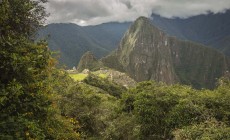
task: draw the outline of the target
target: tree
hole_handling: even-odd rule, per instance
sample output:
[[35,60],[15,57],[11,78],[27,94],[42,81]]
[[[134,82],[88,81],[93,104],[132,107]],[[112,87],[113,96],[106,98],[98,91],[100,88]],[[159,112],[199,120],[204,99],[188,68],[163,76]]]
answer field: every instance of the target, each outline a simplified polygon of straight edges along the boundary
[[223,123],[224,122],[218,122],[215,118],[214,120],[213,118],[209,120],[199,124],[195,124],[185,127],[184,127],[181,129],[176,130],[173,132],[175,137],[175,139],[179,140],[190,139],[208,140],[220,140],[220,139],[224,140],[230,139],[230,127]]
[[[57,118],[55,112],[55,107],[53,107],[53,101],[50,96],[53,92],[52,83],[46,82],[50,80],[54,69],[54,61],[51,57],[51,54],[45,42],[41,41],[37,43],[34,43],[33,38],[39,26],[41,26],[44,21],[47,14],[42,4],[46,2],[46,0],[3,0],[0,4],[0,80],[0,139],[43,139],[47,138],[52,139],[57,139],[56,134],[52,134],[50,130],[56,129],[55,132],[72,133],[71,130],[67,131],[70,128],[59,129],[69,123],[62,123]],[[52,114],[53,116],[55,119],[50,118]],[[59,139],[64,137],[59,136]],[[65,121],[66,119],[61,120]]]
[[48,1],[46,0],[3,0],[0,4],[0,32],[1,38],[5,38],[10,35],[21,36],[23,36],[27,38],[31,38],[39,27],[44,23],[45,19],[45,17],[49,15],[45,13],[45,9],[42,5],[42,3],[46,3]]

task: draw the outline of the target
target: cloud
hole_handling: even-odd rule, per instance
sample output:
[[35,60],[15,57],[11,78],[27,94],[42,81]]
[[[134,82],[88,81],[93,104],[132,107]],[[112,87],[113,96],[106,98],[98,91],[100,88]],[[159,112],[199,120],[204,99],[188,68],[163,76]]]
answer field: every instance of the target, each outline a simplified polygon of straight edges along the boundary
[[49,0],[49,2],[46,6],[47,10],[50,14],[50,16],[47,21],[49,23],[70,23],[68,22],[75,23],[81,25],[94,25],[107,22],[119,22],[132,21],[136,19],[137,17],[142,16],[150,17],[152,13],[158,14],[164,17],[171,18],[178,17],[185,18],[201,14],[206,14],[210,12],[214,13],[218,13],[223,12],[230,8],[230,0]]

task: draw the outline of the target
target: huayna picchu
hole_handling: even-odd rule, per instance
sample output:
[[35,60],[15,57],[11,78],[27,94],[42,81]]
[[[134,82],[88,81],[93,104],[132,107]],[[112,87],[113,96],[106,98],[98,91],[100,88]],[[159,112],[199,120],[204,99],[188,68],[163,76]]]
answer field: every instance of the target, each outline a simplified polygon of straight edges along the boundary
[[180,40],[174,37],[171,37],[156,27],[150,22],[148,18],[140,17],[133,23],[125,34],[116,50],[106,57],[101,59],[105,66],[125,72],[131,77],[137,81],[142,81],[153,80],[170,84],[180,83],[190,85],[197,88],[212,88],[215,86],[216,80],[222,76],[229,71],[230,67],[230,63],[229,58],[220,52],[200,44],[189,41]]

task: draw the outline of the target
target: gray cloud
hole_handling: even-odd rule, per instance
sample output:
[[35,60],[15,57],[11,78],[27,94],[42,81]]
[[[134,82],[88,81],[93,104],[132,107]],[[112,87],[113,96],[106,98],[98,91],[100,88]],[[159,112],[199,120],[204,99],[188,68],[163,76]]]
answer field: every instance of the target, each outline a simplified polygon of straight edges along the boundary
[[137,17],[142,16],[150,17],[152,13],[158,14],[164,17],[172,18],[175,17],[187,18],[188,17],[201,14],[206,14],[210,12],[216,13],[223,12],[228,9],[230,9],[230,0],[49,0],[49,3],[45,6],[47,7],[47,11],[51,14],[47,21],[49,23],[66,23],[70,22],[75,23],[81,25],[93,25],[108,22],[115,21],[119,22],[132,21],[136,19]]

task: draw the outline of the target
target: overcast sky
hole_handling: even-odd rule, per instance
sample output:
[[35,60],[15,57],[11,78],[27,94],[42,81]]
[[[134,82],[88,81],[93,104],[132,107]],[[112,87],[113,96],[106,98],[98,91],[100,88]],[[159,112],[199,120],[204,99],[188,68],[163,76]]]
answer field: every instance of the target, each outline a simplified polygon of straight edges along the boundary
[[49,0],[49,3],[47,5],[47,10],[50,14],[50,17],[48,18],[47,23],[75,23],[79,25],[94,25],[107,22],[111,22],[118,21],[116,22],[132,21],[136,19],[137,17],[142,16],[150,17],[152,13],[158,14],[164,17],[172,18],[175,17],[187,18],[188,17],[201,14],[205,14],[209,12],[217,13],[226,11],[226,9],[230,9],[230,0]]

